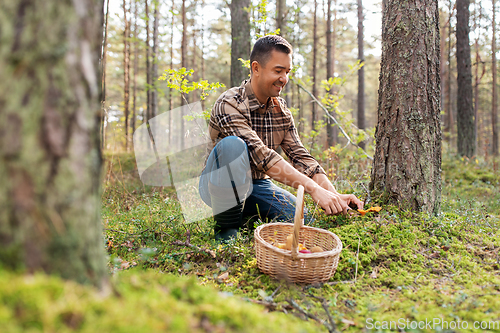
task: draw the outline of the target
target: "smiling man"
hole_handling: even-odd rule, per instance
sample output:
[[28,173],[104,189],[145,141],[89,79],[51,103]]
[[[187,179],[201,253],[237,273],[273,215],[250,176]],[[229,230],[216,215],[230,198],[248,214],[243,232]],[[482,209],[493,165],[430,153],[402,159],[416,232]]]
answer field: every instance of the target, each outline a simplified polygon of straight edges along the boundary
[[[243,216],[258,216],[262,219],[274,219],[293,222],[296,198],[290,193],[271,182],[271,178],[281,183],[297,188],[301,184],[328,216],[347,212],[349,203],[355,204],[359,209],[363,208],[362,202],[353,195],[338,193],[319,164],[304,147],[300,140],[290,111],[280,95],[287,82],[292,66],[292,46],[281,36],[265,36],[257,40],[250,56],[251,78],[242,82],[242,86],[232,88],[222,94],[215,103],[210,117],[209,130],[212,147],[201,176],[199,189],[202,199],[213,209],[215,224],[215,238],[221,240],[226,240],[237,235],[238,230],[243,226]],[[289,164],[276,150],[280,147],[289,159]]]

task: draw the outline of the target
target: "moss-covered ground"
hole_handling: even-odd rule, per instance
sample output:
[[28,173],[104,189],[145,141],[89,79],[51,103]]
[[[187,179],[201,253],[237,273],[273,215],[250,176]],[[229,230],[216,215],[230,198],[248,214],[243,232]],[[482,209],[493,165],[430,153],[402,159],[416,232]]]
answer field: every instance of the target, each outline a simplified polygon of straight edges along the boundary
[[[297,285],[271,279],[258,270],[254,254],[252,233],[243,233],[240,238],[228,244],[220,245],[213,240],[212,219],[186,224],[173,189],[142,186],[131,155],[108,156],[103,192],[102,216],[113,291],[111,296],[104,297],[92,289],[40,275],[29,278],[0,271],[0,327],[8,327],[7,332],[63,332],[67,331],[148,332],[160,331],[177,332],[303,332],[365,331],[450,332],[500,331],[500,173],[492,162],[446,158],[443,164],[443,187],[441,213],[435,216],[401,210],[394,206],[383,206],[382,212],[348,216],[327,217],[308,200],[307,207],[316,216],[312,226],[328,229],[341,237],[343,247],[337,272],[327,283],[315,285]],[[351,161],[362,165],[343,165],[348,170],[362,170],[337,177],[338,190],[354,193],[364,199],[370,174],[366,162]]]

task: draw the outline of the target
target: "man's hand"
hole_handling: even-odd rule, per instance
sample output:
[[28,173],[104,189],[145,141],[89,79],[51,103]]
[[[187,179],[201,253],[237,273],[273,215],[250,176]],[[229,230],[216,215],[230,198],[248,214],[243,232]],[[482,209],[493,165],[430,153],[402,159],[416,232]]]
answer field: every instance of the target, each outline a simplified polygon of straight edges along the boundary
[[342,213],[346,214],[349,209],[349,204],[352,203],[356,205],[359,209],[363,209],[363,204],[357,197],[352,194],[341,194],[332,192],[318,186],[314,191],[310,193],[313,199],[320,207],[324,209],[327,215],[336,215]]
[[363,209],[363,203],[355,196],[351,194],[341,194],[337,192],[327,177],[323,174],[316,174],[312,179],[303,174],[298,171],[285,161],[281,160],[269,169],[267,173],[270,177],[282,183],[296,188],[300,185],[304,185],[305,192],[310,194],[315,202],[322,208],[324,209],[327,215],[334,215],[342,213],[347,214],[348,206],[351,203],[355,204],[359,209]]

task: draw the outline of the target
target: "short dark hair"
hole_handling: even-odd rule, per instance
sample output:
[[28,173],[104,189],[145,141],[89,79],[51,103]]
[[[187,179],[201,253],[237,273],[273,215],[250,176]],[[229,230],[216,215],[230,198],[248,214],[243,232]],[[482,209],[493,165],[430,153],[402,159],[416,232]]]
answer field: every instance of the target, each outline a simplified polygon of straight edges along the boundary
[[292,54],[292,47],[288,41],[284,38],[278,35],[268,35],[258,39],[254,45],[250,57],[250,67],[254,60],[255,61],[264,66],[268,61],[272,51],[274,50],[288,54]]

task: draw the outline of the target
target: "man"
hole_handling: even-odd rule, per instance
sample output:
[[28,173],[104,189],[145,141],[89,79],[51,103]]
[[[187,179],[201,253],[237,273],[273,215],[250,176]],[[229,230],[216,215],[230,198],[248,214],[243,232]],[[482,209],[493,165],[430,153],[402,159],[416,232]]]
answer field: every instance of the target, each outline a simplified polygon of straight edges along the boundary
[[[287,83],[292,66],[292,49],[290,44],[281,36],[265,36],[257,40],[250,55],[251,79],[243,82],[241,86],[232,88],[222,94],[216,102],[212,110],[209,126],[209,135],[213,145],[200,179],[199,191],[202,198],[213,210],[216,224],[215,229],[216,239],[225,240],[235,236],[242,225],[242,216],[258,215],[262,218],[293,221],[296,197],[272,183],[270,178],[295,188],[301,184],[327,215],[346,213],[349,203],[363,209],[363,203],[353,195],[338,193],[328,179],[324,170],[303,146],[299,138],[291,112],[287,109],[284,99],[278,97]],[[290,160],[291,164],[285,161],[275,150],[280,147]]]

